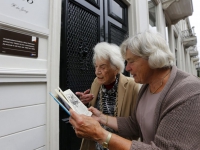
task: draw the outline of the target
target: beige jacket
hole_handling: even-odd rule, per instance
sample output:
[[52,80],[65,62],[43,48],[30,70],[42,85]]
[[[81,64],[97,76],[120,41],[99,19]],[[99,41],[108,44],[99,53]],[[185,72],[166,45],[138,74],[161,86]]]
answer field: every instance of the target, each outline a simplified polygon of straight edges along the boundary
[[[129,116],[134,112],[134,108],[136,104],[136,101],[139,89],[139,85],[136,83],[135,82],[133,78],[124,76],[123,74],[120,74],[118,86],[118,113],[117,111],[118,117],[125,117]],[[96,102],[99,90],[101,85],[97,82],[97,80],[96,78],[92,84],[90,92],[91,93],[95,96],[94,97],[92,101],[90,103],[91,106],[94,106]],[[84,139],[83,138],[80,150],[95,150],[95,142],[90,140]]]

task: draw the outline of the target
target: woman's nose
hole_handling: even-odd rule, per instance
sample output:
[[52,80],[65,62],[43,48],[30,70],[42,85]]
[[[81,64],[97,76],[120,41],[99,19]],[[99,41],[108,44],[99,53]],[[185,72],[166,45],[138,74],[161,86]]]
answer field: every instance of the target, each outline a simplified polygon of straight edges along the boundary
[[131,69],[128,64],[127,64],[125,68],[125,70],[129,72]]
[[95,74],[100,74],[102,72],[98,69],[96,69],[95,72]]

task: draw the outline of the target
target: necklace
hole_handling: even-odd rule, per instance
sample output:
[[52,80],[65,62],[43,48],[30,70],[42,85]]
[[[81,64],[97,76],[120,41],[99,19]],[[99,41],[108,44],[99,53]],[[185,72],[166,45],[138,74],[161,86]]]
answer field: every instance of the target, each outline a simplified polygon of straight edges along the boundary
[[163,80],[168,76],[171,71],[169,71],[162,79],[160,84],[158,88],[153,92],[152,93],[150,89],[150,93],[155,94],[156,91],[157,93],[157,91],[163,84]]

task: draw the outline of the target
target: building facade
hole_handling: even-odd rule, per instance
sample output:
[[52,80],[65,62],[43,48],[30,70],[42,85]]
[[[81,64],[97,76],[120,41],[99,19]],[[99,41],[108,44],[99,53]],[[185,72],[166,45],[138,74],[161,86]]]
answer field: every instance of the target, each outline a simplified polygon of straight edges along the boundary
[[[81,139],[76,138],[71,127],[67,122],[68,117],[50,97],[49,92],[54,93],[54,89],[59,86],[63,89],[71,88],[73,92],[82,91],[89,87],[94,77],[94,69],[92,66],[92,49],[95,44],[101,41],[105,41],[120,45],[123,40],[127,37],[149,29],[159,31],[166,40],[176,59],[175,65],[180,69],[198,76],[199,60],[196,46],[197,40],[193,27],[191,27],[188,17],[192,15],[193,11],[193,7],[192,0],[108,0],[48,0],[38,1],[32,0],[6,1],[0,0],[0,35],[1,39],[0,68],[0,149],[7,150],[15,149],[18,150],[65,150],[63,149],[74,150],[80,146]],[[29,38],[33,40],[30,42],[25,41]],[[32,55],[25,55],[28,51]],[[11,49],[11,43],[15,46]],[[25,43],[27,48],[22,47]],[[36,51],[34,55],[32,50]],[[16,36],[11,35],[16,34]]]

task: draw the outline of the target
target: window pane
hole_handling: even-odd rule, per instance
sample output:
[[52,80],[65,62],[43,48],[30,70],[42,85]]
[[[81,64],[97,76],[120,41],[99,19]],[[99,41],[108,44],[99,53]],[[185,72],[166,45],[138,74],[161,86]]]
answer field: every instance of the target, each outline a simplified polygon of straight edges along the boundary
[[122,19],[123,19],[123,8],[117,3],[113,0],[111,0],[110,5],[111,3],[111,9],[110,7],[112,15],[117,16]]

